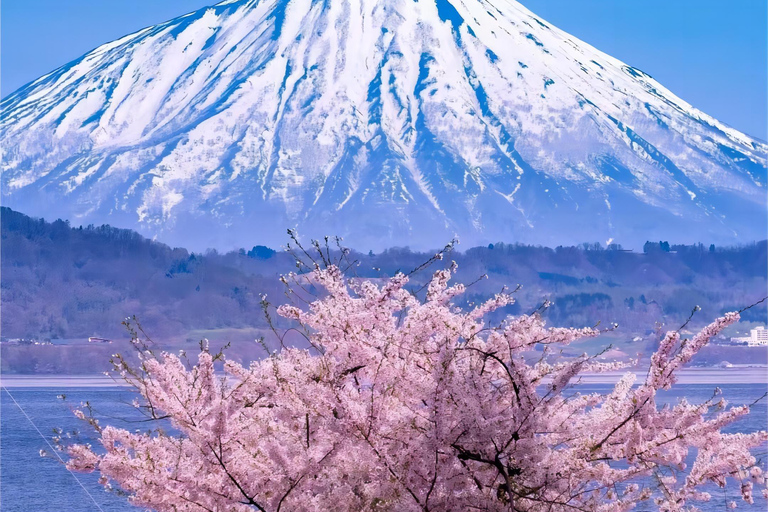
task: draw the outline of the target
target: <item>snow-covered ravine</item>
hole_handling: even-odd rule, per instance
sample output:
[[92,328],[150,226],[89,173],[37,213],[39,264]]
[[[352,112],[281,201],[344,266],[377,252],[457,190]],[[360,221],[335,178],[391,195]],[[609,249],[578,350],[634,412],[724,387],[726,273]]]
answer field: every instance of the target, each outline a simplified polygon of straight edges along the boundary
[[27,214],[67,218],[74,224],[107,222],[194,249],[286,243],[285,228],[298,226],[305,235],[343,235],[348,244],[364,250],[404,244],[417,248],[441,245],[456,233],[468,245],[504,240],[552,245],[609,240],[636,247],[649,238],[689,242],[737,243],[766,238],[766,144],[723,124],[680,99],[648,75],[563,32],[511,0],[230,0],[140,31],[104,45],[18,90],[1,102],[2,203]]

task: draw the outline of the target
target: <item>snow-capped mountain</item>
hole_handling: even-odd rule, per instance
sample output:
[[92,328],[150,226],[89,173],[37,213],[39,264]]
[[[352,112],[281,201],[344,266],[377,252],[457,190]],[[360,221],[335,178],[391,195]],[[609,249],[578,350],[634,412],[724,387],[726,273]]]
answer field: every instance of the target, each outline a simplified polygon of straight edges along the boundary
[[457,233],[465,245],[501,241],[555,245],[612,239],[634,247],[647,239],[738,243],[766,237],[766,144],[714,120],[673,94],[648,75],[601,52],[544,21],[513,0],[229,0],[110,42],[25,86],[1,102],[0,141],[4,150],[2,183],[4,204],[28,214],[70,219],[74,224],[107,222],[192,248],[283,244],[286,227],[298,226],[305,235],[341,234],[349,245],[365,250],[395,245],[438,246]]

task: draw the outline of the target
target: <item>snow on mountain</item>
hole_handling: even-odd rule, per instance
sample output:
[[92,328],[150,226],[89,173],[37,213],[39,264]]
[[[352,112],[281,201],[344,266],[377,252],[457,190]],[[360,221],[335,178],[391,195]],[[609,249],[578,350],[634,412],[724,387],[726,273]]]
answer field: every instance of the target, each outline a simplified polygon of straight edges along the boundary
[[66,218],[75,223],[110,223],[191,248],[284,244],[286,227],[297,226],[306,235],[341,234],[352,247],[379,249],[390,245],[437,246],[459,233],[464,246],[501,240],[551,245],[608,240],[636,246],[647,239],[738,243],[766,237],[766,144],[714,120],[673,94],[648,75],[605,54],[549,24],[513,0],[229,0],[110,42],[16,91],[1,102],[0,141],[4,150],[2,182],[4,204],[28,214]]

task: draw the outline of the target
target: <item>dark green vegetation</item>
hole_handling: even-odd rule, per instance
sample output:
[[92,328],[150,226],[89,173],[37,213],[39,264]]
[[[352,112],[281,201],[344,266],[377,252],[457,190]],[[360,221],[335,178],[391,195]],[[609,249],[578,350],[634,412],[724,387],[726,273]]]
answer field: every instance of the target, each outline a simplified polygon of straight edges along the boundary
[[[192,347],[201,338],[234,342],[233,350],[246,358],[259,352],[252,339],[267,331],[260,300],[264,292],[274,304],[286,300],[278,275],[296,269],[292,255],[260,246],[224,254],[211,251],[200,255],[145,239],[134,232],[105,226],[73,227],[61,220],[50,223],[2,208],[2,337],[36,340],[83,339],[94,335],[122,341],[129,337],[120,323],[127,317],[136,314],[149,334],[169,348]],[[766,241],[733,248],[720,248],[707,245],[685,246],[655,242],[646,245],[643,252],[627,252],[614,245],[605,250],[597,244],[553,249],[502,243],[455,252],[439,265],[445,265],[453,258],[459,265],[458,280],[469,284],[485,273],[489,277],[470,286],[464,300],[477,302],[499,291],[504,284],[513,289],[519,283],[518,302],[503,313],[531,312],[547,298],[554,304],[544,313],[552,324],[573,326],[621,324],[613,336],[621,343],[639,337],[626,352],[645,351],[654,341],[656,323],[676,328],[685,321],[694,305],[702,306],[691,325],[697,327],[726,311],[749,305],[766,295]],[[116,350],[116,345],[25,346],[4,344],[3,370],[8,371],[63,371],[84,372]],[[379,254],[353,252],[350,259],[359,261],[353,272],[362,277],[386,276],[416,268],[432,255],[392,248]],[[758,307],[745,312],[741,332],[752,323],[766,323],[766,308]],[[423,271],[413,278],[420,284],[429,273]]]

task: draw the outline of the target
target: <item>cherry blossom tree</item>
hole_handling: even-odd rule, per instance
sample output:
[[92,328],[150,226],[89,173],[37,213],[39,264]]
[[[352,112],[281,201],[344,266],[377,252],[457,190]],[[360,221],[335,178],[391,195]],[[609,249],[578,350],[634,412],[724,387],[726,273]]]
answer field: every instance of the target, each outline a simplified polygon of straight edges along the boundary
[[690,338],[682,338],[679,330],[666,333],[640,382],[628,371],[607,395],[577,392],[580,374],[618,369],[622,364],[600,362],[594,357],[562,357],[558,349],[580,339],[600,335],[599,329],[547,328],[538,312],[490,323],[489,314],[513,302],[513,292],[503,291],[482,304],[463,309],[454,305],[467,287],[450,283],[456,265],[436,271],[421,291],[408,286],[411,277],[402,273],[380,281],[349,279],[320,247],[310,271],[282,277],[291,301],[276,311],[296,324],[290,331],[305,336],[308,350],[281,346],[267,357],[245,366],[202,348],[194,365],[180,355],[142,350],[141,368],[134,368],[117,355],[115,370],[141,394],[136,406],[170,422],[172,430],[136,433],[104,425],[85,411],[75,412],[96,428],[102,448],[79,444],[68,447],[70,469],[100,473],[103,485],[117,484],[135,504],[161,511],[459,510],[516,511],[624,511],[644,500],[663,511],[690,509],[711,498],[704,485],[736,486],[745,502],[753,503],[753,486],[765,489],[765,477],[751,451],[768,440],[768,433],[726,434],[721,429],[750,412],[748,406],[731,407],[716,395],[706,402],[659,407],[656,393],[675,385],[677,373],[714,335],[740,319],[738,313],[728,313]]

